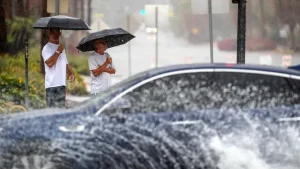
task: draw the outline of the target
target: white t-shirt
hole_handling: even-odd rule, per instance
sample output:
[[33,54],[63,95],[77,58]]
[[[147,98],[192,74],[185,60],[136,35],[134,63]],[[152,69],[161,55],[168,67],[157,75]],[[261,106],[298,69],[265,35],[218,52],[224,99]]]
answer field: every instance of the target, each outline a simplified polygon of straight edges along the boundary
[[64,49],[63,51],[58,58],[55,64],[50,68],[45,62],[46,61],[54,54],[57,49],[59,45],[48,42],[43,48],[42,52],[42,56],[44,60],[45,70],[45,88],[48,88],[62,86],[66,86],[66,66],[68,63],[68,62]]
[[[107,88],[111,85],[111,76],[109,73],[105,72],[96,77],[94,76],[92,72],[91,73],[91,93],[98,93]],[[94,52],[89,56],[88,62],[90,71],[96,69],[104,64],[109,54],[105,53],[102,55],[98,54],[100,53]],[[113,63],[112,63],[108,65],[107,68],[115,68]]]

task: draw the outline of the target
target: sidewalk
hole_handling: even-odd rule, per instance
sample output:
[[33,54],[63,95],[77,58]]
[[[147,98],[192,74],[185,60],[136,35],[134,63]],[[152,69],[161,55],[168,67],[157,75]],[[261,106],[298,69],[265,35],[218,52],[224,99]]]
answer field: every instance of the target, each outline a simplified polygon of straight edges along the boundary
[[[89,99],[91,97],[89,96],[81,96],[67,95],[66,97],[66,101],[67,107],[83,102]],[[91,90],[90,80],[90,76],[81,76],[83,79],[86,85],[86,88],[88,92],[89,94]],[[112,84],[118,83],[120,81],[124,79],[125,78],[121,75],[117,75],[119,74],[115,75],[112,75]]]

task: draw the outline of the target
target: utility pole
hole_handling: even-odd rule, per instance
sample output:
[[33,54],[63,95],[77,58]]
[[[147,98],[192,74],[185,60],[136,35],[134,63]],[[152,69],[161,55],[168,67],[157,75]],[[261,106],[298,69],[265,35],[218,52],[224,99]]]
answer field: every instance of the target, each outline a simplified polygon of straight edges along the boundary
[[156,32],[156,36],[155,51],[156,63],[155,64],[157,69],[158,65],[158,31],[159,33],[158,24],[158,8],[156,5],[155,10],[155,22]]
[[[132,63],[131,58],[131,44],[129,40],[128,45],[128,76],[130,77],[132,73],[131,70],[131,61]],[[129,12],[127,12],[127,30],[129,33],[131,28],[130,27],[130,18],[131,16]]]
[[59,15],[59,11],[60,5],[59,7],[60,0],[56,0],[55,7],[55,15]]
[[213,54],[214,56],[213,49],[213,27],[212,12],[212,0],[208,0],[208,6],[209,20],[209,24],[210,40],[210,47],[211,63],[214,63],[214,58]]
[[91,6],[92,4],[92,0],[88,0],[88,24],[91,25],[91,18],[92,10]]
[[232,0],[232,3],[238,4],[238,25],[237,42],[237,64],[245,64],[245,50],[246,32],[246,5],[247,1],[245,0]]
[[29,106],[29,94],[28,90],[29,92],[28,88],[29,90],[28,77],[28,55],[29,57],[28,50],[28,40],[26,37],[25,44],[25,106],[28,110]]
[[264,0],[260,0],[260,7],[261,21],[261,30],[262,36],[265,36],[265,32],[266,33],[264,25],[265,25],[265,14],[264,10],[265,12],[264,7],[265,3]]

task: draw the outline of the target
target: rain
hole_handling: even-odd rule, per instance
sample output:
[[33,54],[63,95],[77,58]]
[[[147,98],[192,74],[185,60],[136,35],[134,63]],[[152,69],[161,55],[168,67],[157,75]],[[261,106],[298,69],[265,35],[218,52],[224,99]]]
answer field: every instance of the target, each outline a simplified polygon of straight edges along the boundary
[[[294,0],[183,0],[0,0],[0,169],[98,169],[102,168],[121,169],[150,168],[199,169],[295,169],[300,167],[300,137],[299,133],[300,73],[300,27],[299,12],[300,2]],[[108,56],[103,62],[106,68],[99,64],[93,69],[89,59],[99,55]],[[49,56],[45,54],[44,47],[51,42],[56,47]],[[56,69],[64,70],[51,78],[48,73]],[[109,79],[105,85],[97,81],[99,69],[99,77]],[[61,80],[64,87],[56,91],[48,89],[58,87]],[[107,46],[101,55],[99,46]],[[58,30],[57,34],[53,36],[52,29]],[[56,94],[61,92],[63,95],[60,99]],[[70,65],[65,67],[58,64]]]

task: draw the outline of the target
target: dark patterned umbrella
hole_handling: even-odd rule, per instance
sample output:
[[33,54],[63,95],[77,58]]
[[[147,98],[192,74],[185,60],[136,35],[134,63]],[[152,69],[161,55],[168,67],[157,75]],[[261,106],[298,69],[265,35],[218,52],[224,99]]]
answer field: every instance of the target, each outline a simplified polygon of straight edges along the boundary
[[89,26],[81,19],[62,15],[56,15],[58,16],[46,17],[40,18],[33,26],[33,28],[38,29],[42,29],[57,28],[63,30],[90,30]]
[[81,40],[76,48],[82,51],[83,52],[87,51],[91,51],[95,50],[94,45],[94,41],[98,39],[103,39],[107,43],[107,47],[110,48],[121,45],[126,43],[132,39],[136,37],[135,36],[126,31],[121,28],[117,28],[113,29],[107,29],[100,31],[92,33],[86,37]]

